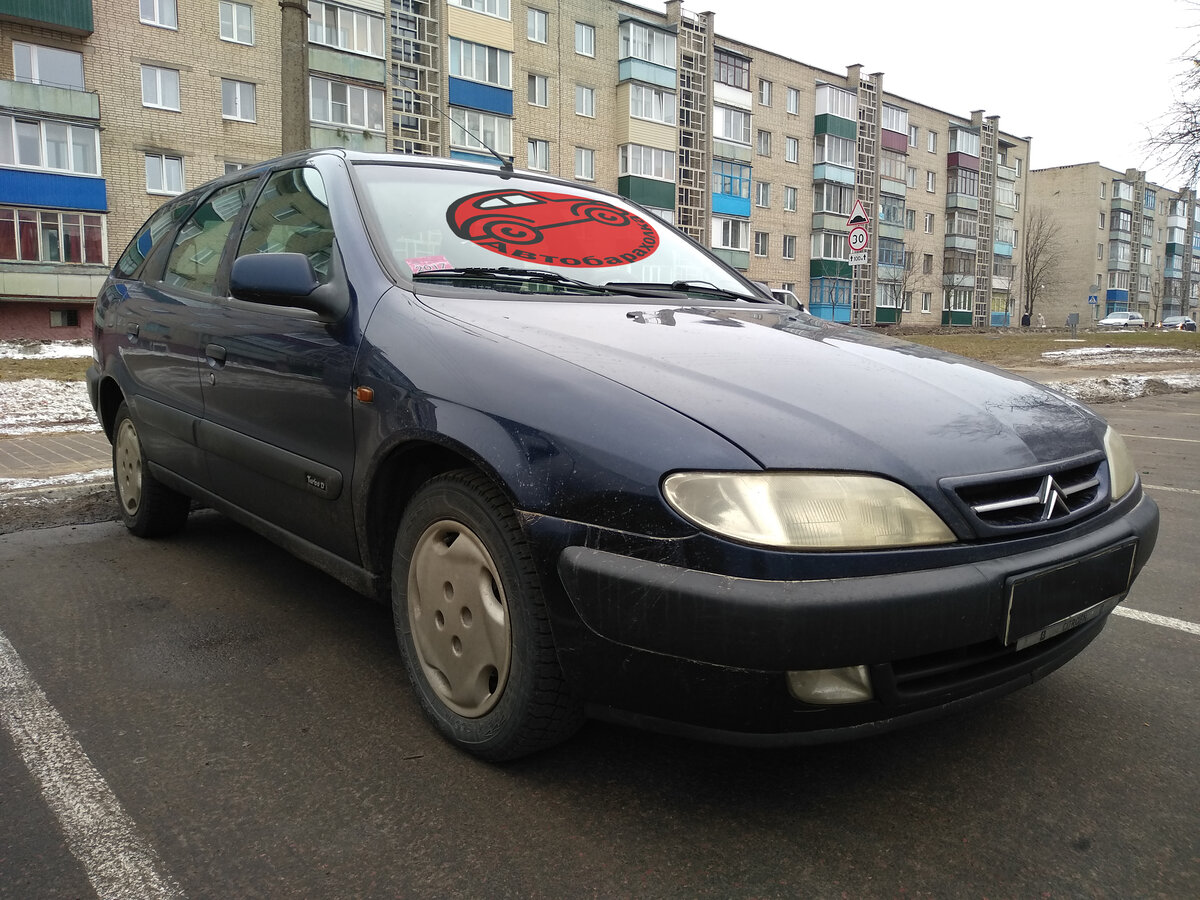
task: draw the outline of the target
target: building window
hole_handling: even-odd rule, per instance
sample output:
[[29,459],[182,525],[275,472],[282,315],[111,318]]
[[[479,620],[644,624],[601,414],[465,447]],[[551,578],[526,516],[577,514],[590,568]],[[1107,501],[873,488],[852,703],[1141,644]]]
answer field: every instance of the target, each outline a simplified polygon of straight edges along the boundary
[[177,29],[177,21],[176,0],[139,0],[139,7],[140,21],[144,24],[173,29]]
[[879,200],[879,221],[885,224],[903,227],[905,223],[905,199],[891,194],[881,194]]
[[782,242],[782,257],[787,260],[794,260],[796,257],[796,247],[797,239],[795,235],[783,235]]
[[787,162],[798,163],[799,155],[800,142],[798,138],[790,137],[785,138],[785,159]]
[[24,120],[0,114],[0,165],[93,175],[99,175],[98,131],[92,127],[45,120]]
[[452,122],[451,133],[451,146],[473,152],[494,152],[507,156],[512,154],[512,119],[487,113],[451,106],[450,117]]
[[756,137],[757,145],[757,152],[759,156],[771,157],[771,144],[772,136],[770,132],[759,130]]
[[754,234],[754,255],[757,257],[767,257],[769,252],[769,232],[756,231]]
[[449,0],[450,5],[483,13],[507,20],[510,16],[510,5],[509,0]]
[[788,114],[799,115],[799,105],[800,93],[798,89],[790,87],[787,90],[787,96],[786,109]]
[[81,53],[14,41],[12,45],[14,61],[14,81],[68,88],[80,91],[84,90],[83,66]]
[[879,238],[878,261],[881,266],[903,267],[905,262],[904,241],[886,238]]
[[932,274],[933,270],[933,254],[927,253],[923,255],[922,266],[922,274]]
[[1106,184],[1103,180],[1099,184],[1099,198],[1102,200],[1106,199]]
[[932,292],[923,292],[921,296],[922,297],[921,304],[921,312],[927,314],[931,312],[932,298]]
[[924,216],[924,233],[933,235],[935,227],[935,213],[926,213]]
[[1111,223],[1111,229],[1113,230],[1127,233],[1131,231],[1132,223],[1132,213],[1124,210],[1114,210],[1112,214]]
[[253,9],[249,4],[220,0],[219,7],[219,33],[222,40],[249,45],[254,45],[254,32]]
[[621,24],[619,32],[619,53],[621,59],[634,58],[674,69],[676,65],[676,35],[656,29],[635,21],[627,20]]
[[814,212],[848,216],[852,213],[855,199],[854,188],[849,186],[830,182],[822,182],[814,186]]
[[575,52],[580,55],[591,57],[595,57],[595,30],[594,26],[588,24],[575,22]]
[[531,41],[544,44],[548,42],[548,12],[529,7],[527,11],[527,38]]
[[827,259],[849,261],[849,250],[845,234],[830,232],[814,232],[812,236],[812,259]]
[[758,84],[758,98],[760,105],[767,107],[771,107],[772,87],[772,82],[764,79],[759,79]]
[[251,122],[256,120],[255,95],[255,84],[226,79],[222,79],[222,108],[223,118]]
[[785,211],[793,212],[797,210],[798,190],[796,187],[789,186],[784,188],[784,199],[783,203]]
[[626,144],[619,147],[619,174],[639,176],[673,182],[675,178],[675,154],[671,151],[634,144]]
[[937,153],[937,140],[938,136],[937,132],[930,130],[927,134],[927,151],[931,153]]
[[713,217],[713,233],[715,246],[721,249],[745,251],[749,249],[749,221],[742,219],[736,219]]
[[309,0],[309,40],[313,43],[383,59],[386,53],[383,35],[383,18],[362,11]]
[[714,52],[714,63],[715,67],[714,78],[715,82],[750,91],[749,74],[750,59],[718,48]]
[[926,191],[931,193],[936,191],[936,174],[931,171],[927,171],[926,176]]
[[179,72],[172,69],[143,65],[141,69],[142,97],[142,105],[147,107],[179,111],[180,107]]
[[183,162],[180,157],[152,154],[145,154],[146,187],[147,193],[158,194],[168,194],[172,195],[182,193],[183,189]]
[[49,310],[50,322],[50,327],[78,327],[78,310],[73,309],[69,310]]
[[37,262],[102,263],[103,247],[102,217],[98,215],[31,209],[5,207],[0,209],[0,260]]
[[595,92],[593,88],[576,85],[575,94],[575,110],[577,115],[588,117],[595,117]]
[[820,134],[814,138],[814,162],[818,164],[830,164],[852,169],[855,167],[857,149],[855,140],[840,137],[830,134]]
[[969,197],[977,197],[979,188],[979,173],[970,169],[960,168],[949,169],[946,190],[948,194],[957,194]]
[[909,135],[908,114],[907,109],[884,103],[882,107],[881,122],[882,128],[901,135]]
[[1103,212],[1098,212],[1098,227],[1100,230],[1104,230],[1106,225],[1106,214]]
[[527,157],[529,169],[540,171],[549,171],[549,144],[546,140],[530,139],[527,142]]
[[712,176],[712,189],[714,193],[748,200],[750,195],[751,167],[727,160],[715,159],[713,163]]
[[530,74],[527,81],[528,99],[529,104],[541,107],[548,107],[548,80],[546,76]]
[[854,92],[840,88],[830,84],[819,84],[816,89],[815,95],[817,115],[829,114],[853,121],[857,120],[857,98]]
[[675,125],[675,94],[633,82],[630,86],[630,115],[635,118],[644,119],[670,125]]
[[759,181],[755,185],[755,200],[756,206],[767,209],[770,205],[770,183]]
[[383,92],[315,77],[310,77],[310,114],[312,121],[329,124],[350,126],[376,131],[383,131]]
[[882,177],[901,182],[907,182],[907,167],[905,155],[891,150],[881,149],[878,154],[880,173]]
[[577,147],[575,150],[575,177],[579,179],[590,181],[594,180],[595,176],[594,156],[595,156],[594,150],[586,148],[581,148]]
[[227,161],[224,163],[223,170],[224,174],[230,174],[245,168],[246,164],[244,163]]
[[915,231],[916,210],[909,208],[904,211],[905,219],[905,227],[907,231]]
[[511,53],[501,49],[454,38],[449,39],[450,75],[505,88],[511,88]]
[[744,110],[730,107],[714,105],[714,138],[750,145],[750,114]]
[[949,135],[949,152],[965,154],[977,158],[980,154],[980,137],[978,133],[962,128],[951,128]]
[[908,146],[915,148],[918,144],[919,129],[917,125],[910,125],[908,131]]

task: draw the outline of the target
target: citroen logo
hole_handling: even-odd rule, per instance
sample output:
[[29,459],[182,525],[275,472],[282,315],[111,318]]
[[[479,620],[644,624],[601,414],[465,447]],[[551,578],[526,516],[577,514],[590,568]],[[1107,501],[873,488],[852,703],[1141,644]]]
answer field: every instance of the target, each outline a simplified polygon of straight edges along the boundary
[[1047,474],[1043,481],[1037,498],[1042,505],[1041,521],[1048,521],[1059,515],[1068,515],[1071,511],[1064,493],[1052,475]]

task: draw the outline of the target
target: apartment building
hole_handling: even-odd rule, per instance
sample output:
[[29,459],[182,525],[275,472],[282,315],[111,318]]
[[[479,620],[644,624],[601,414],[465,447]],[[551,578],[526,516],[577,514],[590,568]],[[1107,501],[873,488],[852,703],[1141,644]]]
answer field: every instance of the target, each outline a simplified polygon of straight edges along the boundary
[[[644,5],[618,0],[67,0],[0,0],[0,336],[86,336],[88,305],[113,257],[161,200],[232,168],[279,154],[294,133],[300,144],[435,155],[494,163],[511,157],[518,166],[607,188],[634,200],[694,238],[756,282],[793,291],[819,317],[864,325],[1006,325],[1019,319],[1019,254],[1030,140],[1003,133],[997,117],[980,112],[958,115],[885,92],[883,75],[856,65],[835,74],[719,34],[713,14],[692,12],[679,0]],[[868,246],[850,249],[850,219],[861,211]]]
[[1059,262],[1037,305],[1050,324],[1062,324],[1068,314],[1077,314],[1082,325],[1092,323],[1114,311],[1137,310],[1151,323],[1169,315],[1196,314],[1200,287],[1200,215],[1194,190],[1176,191],[1147,181],[1145,172],[1136,169],[1114,170],[1095,162],[1037,170],[1030,173],[1031,198],[1056,232],[1055,249]]

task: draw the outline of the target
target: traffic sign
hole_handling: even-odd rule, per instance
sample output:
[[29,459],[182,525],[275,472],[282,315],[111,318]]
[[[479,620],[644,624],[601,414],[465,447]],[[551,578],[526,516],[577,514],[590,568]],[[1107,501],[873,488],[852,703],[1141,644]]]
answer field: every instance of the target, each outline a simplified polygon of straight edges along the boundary
[[847,221],[847,226],[852,226],[860,224],[864,225],[870,221],[866,213],[865,207],[861,199],[856,199],[852,212]]
[[863,251],[851,252],[849,255],[849,262],[851,266],[867,265],[869,262],[869,255],[868,251],[864,250]]
[[865,226],[859,224],[850,228],[847,238],[849,249],[854,252],[865,251],[869,244],[869,234]]
[[1098,296],[1093,294],[1094,295],[1089,295],[1088,302],[1091,305],[1098,305]]

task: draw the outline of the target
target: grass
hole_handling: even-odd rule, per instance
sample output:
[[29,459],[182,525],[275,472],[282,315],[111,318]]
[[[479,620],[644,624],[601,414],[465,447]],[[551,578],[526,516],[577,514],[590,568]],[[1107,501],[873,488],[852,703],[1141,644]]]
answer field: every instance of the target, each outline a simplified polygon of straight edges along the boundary
[[[1080,332],[1074,342],[1063,329],[1014,332],[925,333],[915,330],[902,334],[904,339],[971,358],[1000,367],[1013,368],[1036,365],[1044,352],[1084,347],[1123,347],[1128,346],[1173,348],[1200,352],[1200,333],[1144,331],[1124,332]],[[0,359],[0,382],[36,378],[70,381],[83,381],[91,357],[66,358]]]

